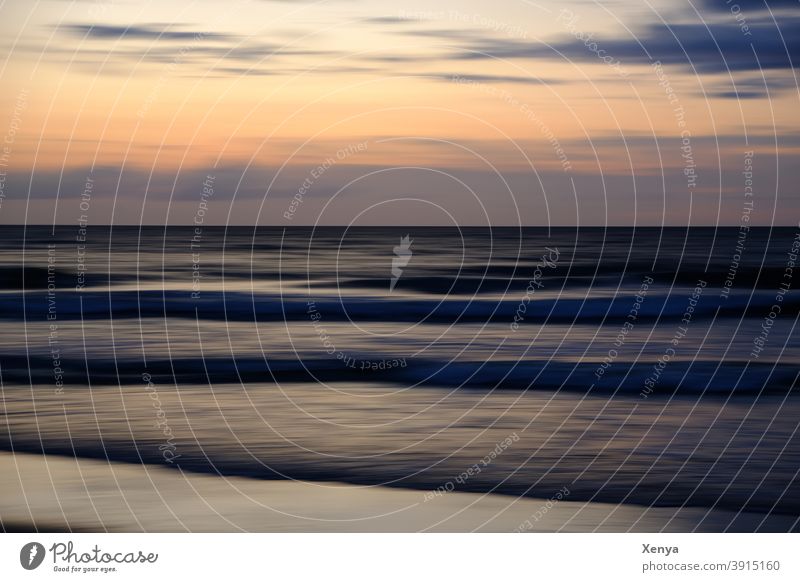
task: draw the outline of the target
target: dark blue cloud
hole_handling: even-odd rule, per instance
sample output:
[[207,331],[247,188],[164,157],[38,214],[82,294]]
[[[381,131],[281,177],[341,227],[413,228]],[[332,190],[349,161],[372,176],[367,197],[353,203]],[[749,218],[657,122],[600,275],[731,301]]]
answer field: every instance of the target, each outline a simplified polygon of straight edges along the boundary
[[101,39],[119,39],[124,38],[142,40],[183,40],[202,39],[231,40],[228,35],[198,31],[174,30],[168,25],[162,24],[120,26],[75,23],[58,26],[61,32],[78,37],[85,37]]
[[[107,24],[92,24],[72,23],[55,27],[62,35],[80,39],[89,38],[99,41],[128,39],[148,42],[118,45],[105,42],[85,43],[78,47],[69,42],[46,47],[47,53],[51,61],[58,61],[76,65],[93,72],[101,69],[113,75],[112,67],[122,65],[139,66],[143,63],[178,63],[192,66],[195,70],[187,70],[182,73],[195,75],[200,71],[210,71],[217,76],[221,73],[259,75],[273,75],[279,73],[274,61],[278,59],[296,57],[317,57],[329,60],[341,54],[332,50],[324,49],[318,50],[271,42],[262,42],[259,38],[226,33],[217,33],[173,27],[162,23],[154,23],[143,25],[119,26]],[[19,47],[34,54],[40,54],[44,48],[34,45]],[[269,61],[269,70],[258,70],[248,66],[261,64]]]
[[388,25],[403,24],[407,24],[413,21],[411,19],[400,16],[380,16],[378,17],[373,17],[364,19],[364,22],[371,24]]
[[[770,20],[762,19],[749,22],[750,35],[746,35],[734,21],[727,23],[700,23],[665,25],[661,24],[647,26],[635,38],[594,38],[590,41],[610,57],[618,60],[623,64],[648,64],[658,61],[668,65],[678,65],[703,73],[716,73],[730,71],[750,71],[768,69],[793,69],[800,63],[800,18],[787,18],[780,19],[777,25]],[[597,54],[585,46],[584,41],[570,37],[547,45],[538,42],[510,39],[492,39],[468,44],[455,58],[469,60],[492,58],[564,58],[586,62],[597,62]]]
[[793,76],[778,77],[774,76],[760,76],[744,77],[737,75],[719,83],[706,94],[709,96],[734,99],[753,99],[770,97],[783,90],[796,89],[796,83]]
[[775,10],[790,7],[796,8],[800,7],[800,0],[732,0],[728,1],[724,0],[700,0],[700,3],[705,9],[729,13],[734,5],[742,10],[755,11],[765,11],[768,9]]
[[419,76],[432,78],[432,79],[459,83],[500,83],[532,85],[548,85],[565,84],[567,81],[549,78],[547,79],[530,76],[501,75],[485,74],[457,73],[419,73]]

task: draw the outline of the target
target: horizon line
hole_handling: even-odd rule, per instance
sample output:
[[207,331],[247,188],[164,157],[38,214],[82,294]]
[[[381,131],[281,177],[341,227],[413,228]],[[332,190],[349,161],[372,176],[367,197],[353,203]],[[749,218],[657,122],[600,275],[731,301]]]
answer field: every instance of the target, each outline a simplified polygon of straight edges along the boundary
[[[129,224],[100,223],[81,226],[81,228],[115,227],[122,228],[183,228],[192,229],[197,228],[206,229],[213,228],[217,229],[230,228],[318,229],[325,228],[348,229],[381,228],[412,229],[428,228],[433,229],[477,229],[584,229],[588,228],[599,229],[690,229],[703,228],[707,229],[734,228],[741,228],[742,224],[674,225],[574,225],[425,225],[301,225],[290,225],[270,224],[258,225],[236,224],[205,224],[201,225],[187,224]],[[49,228],[80,227],[77,223],[35,224],[0,224],[0,228]],[[800,224],[791,224],[755,225],[750,224],[748,229],[800,228]]]

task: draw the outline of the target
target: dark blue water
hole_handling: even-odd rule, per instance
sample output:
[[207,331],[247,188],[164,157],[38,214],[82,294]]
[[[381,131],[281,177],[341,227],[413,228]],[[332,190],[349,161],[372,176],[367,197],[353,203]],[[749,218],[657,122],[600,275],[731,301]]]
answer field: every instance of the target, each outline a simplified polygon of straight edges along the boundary
[[90,227],[85,237],[76,227],[4,227],[0,232],[0,365],[5,410],[0,447],[163,464],[163,439],[149,397],[155,386],[182,468],[273,478],[321,479],[435,489],[480,459],[512,432],[520,439],[460,489],[546,497],[567,484],[576,500],[710,507],[800,515],[797,380],[800,364],[797,322],[800,304],[793,265],[800,241],[796,229],[478,229],[408,228],[308,229]]

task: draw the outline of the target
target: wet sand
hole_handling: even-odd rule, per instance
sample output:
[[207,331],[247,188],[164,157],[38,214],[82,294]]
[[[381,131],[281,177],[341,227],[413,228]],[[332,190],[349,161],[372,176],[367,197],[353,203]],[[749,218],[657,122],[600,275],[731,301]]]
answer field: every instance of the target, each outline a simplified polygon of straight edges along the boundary
[[[689,508],[646,508],[640,506],[558,501],[547,508],[547,500],[499,495],[451,492],[426,501],[426,492],[395,488],[222,477],[191,473],[165,467],[4,452],[0,454],[0,518],[8,531],[221,532],[404,532],[427,531],[451,532],[474,531],[498,532],[527,531],[545,532],[630,531],[720,531],[714,523],[729,525],[732,512]],[[762,514],[742,514],[729,531],[752,531],[762,520]],[[790,530],[794,517],[771,516],[760,529]]]

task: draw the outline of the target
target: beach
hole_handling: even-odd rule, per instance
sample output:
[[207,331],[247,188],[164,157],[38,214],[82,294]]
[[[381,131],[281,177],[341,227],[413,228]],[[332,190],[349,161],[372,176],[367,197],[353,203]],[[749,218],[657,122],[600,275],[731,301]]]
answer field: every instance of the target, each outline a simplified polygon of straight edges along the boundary
[[[8,531],[79,532],[402,532],[516,532],[606,532],[637,531],[641,532],[720,531],[716,524],[731,522],[730,512],[716,511],[709,516],[703,509],[647,508],[598,503],[588,504],[563,500],[547,505],[552,500],[451,492],[425,504],[418,491],[384,487],[361,487],[343,484],[261,480],[236,477],[221,478],[166,468],[53,456],[0,453],[0,487],[4,491],[0,507],[0,518]],[[744,513],[730,531],[749,531],[758,523],[766,530],[785,530],[795,519],[777,516],[765,520],[763,515]]]

